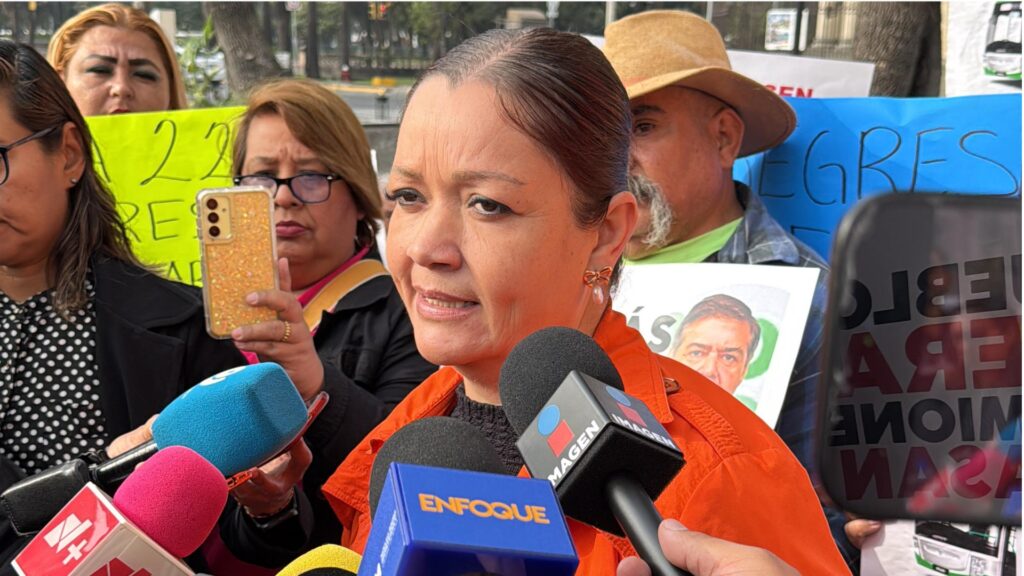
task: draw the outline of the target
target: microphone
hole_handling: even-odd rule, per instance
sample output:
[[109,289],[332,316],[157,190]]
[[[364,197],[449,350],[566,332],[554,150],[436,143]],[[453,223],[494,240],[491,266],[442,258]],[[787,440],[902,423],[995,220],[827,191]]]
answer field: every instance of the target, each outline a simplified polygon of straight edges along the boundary
[[170,447],[157,453],[128,477],[112,499],[92,483],[87,484],[43,529],[14,560],[13,567],[23,576],[94,576],[98,574],[158,574],[170,576],[194,574],[180,559],[195,552],[214,528],[227,499],[227,484],[221,472],[192,450],[182,447]]
[[449,417],[429,417],[410,422],[395,432],[379,450],[371,470],[369,500],[371,516],[375,516],[378,502],[387,477],[390,464],[394,462],[458,470],[505,474],[504,465],[493,446],[480,430],[469,424]]
[[371,474],[370,504],[373,523],[358,576],[375,576],[495,574],[509,576],[540,574],[557,576],[574,574],[579,561],[555,493],[548,482],[507,476],[500,458],[486,437],[474,426],[445,416],[417,420],[398,430],[377,453]]
[[499,391],[504,411],[520,436],[517,445],[528,469],[535,478],[546,478],[554,487],[567,515],[604,531],[628,538],[655,576],[684,574],[666,559],[658,540],[658,527],[662,519],[653,502],[685,464],[681,451],[644,403],[626,394],[619,374],[605,352],[588,336],[571,328],[550,327],[531,334],[514,347],[501,367]]
[[307,420],[306,407],[291,380],[279,365],[268,362],[231,369],[212,376],[188,390],[164,408],[152,425],[153,440],[98,465],[89,466],[80,460],[73,460],[42,472],[13,485],[0,496],[0,501],[18,534],[26,535],[37,531],[90,480],[103,490],[113,490],[141,463],[161,449],[171,446],[185,446],[195,451],[218,469],[226,477],[261,464],[285,448],[301,431]]
[[307,552],[284,567],[276,576],[356,576],[362,558],[359,554],[341,546],[330,544],[325,544]]

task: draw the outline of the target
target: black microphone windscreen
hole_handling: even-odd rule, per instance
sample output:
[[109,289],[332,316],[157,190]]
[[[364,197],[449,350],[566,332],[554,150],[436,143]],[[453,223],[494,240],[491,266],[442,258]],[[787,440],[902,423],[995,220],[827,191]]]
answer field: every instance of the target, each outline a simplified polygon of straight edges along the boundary
[[430,417],[414,421],[397,430],[381,448],[376,456],[371,473],[370,492],[371,515],[376,514],[376,508],[391,462],[499,474],[507,474],[504,465],[494,447],[479,429],[468,423],[448,417]]
[[502,406],[511,424],[520,435],[524,432],[571,371],[575,370],[620,390],[624,388],[620,375],[608,356],[591,337],[577,330],[563,327],[549,327],[537,331],[524,338],[512,350],[501,367],[499,390]]

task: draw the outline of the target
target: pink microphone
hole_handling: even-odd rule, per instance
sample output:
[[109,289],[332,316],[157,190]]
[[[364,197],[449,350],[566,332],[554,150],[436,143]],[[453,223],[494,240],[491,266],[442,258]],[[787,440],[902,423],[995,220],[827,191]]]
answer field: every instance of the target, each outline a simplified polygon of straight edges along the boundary
[[183,558],[193,553],[205,540],[215,526],[227,500],[227,483],[219,470],[193,450],[179,446],[171,446],[161,450],[128,476],[113,497],[114,504],[119,511],[160,546],[176,557]]
[[178,446],[171,446],[158,451],[127,477],[112,499],[91,482],[87,484],[47,523],[14,560],[13,565],[23,576],[94,576],[98,574],[159,574],[165,576],[195,576],[181,559],[195,552],[214,528],[227,500],[227,481],[216,467],[191,449]]

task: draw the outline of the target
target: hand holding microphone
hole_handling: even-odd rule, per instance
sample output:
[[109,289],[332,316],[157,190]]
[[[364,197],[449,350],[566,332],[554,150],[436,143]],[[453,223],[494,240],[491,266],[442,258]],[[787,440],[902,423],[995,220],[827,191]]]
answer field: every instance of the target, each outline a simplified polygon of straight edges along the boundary
[[235,328],[230,335],[239,350],[256,354],[261,361],[271,361],[280,364],[292,378],[297,389],[304,399],[309,400],[322,390],[324,381],[324,368],[313,343],[313,337],[304,319],[303,309],[297,298],[291,292],[290,271],[287,258],[279,258],[278,263],[279,289],[260,291],[247,295],[246,301],[249,306],[269,309],[277,313],[277,319]]
[[295,486],[299,483],[312,461],[312,452],[301,438],[286,452],[264,465],[254,469],[249,481],[239,484],[230,493],[242,506],[247,514],[255,518],[270,516],[279,512],[289,505],[294,497]]
[[271,362],[233,369],[214,375],[193,387],[170,403],[152,423],[152,440],[98,465],[90,465],[81,460],[75,460],[39,473],[8,488],[0,498],[16,530],[22,535],[36,532],[89,481],[106,490],[116,488],[136,467],[165,446],[184,446],[190,448],[214,465],[226,477],[262,464],[289,445],[300,433],[307,421],[307,409],[288,376],[280,366]]
[[[798,572],[769,551],[759,548],[729,542],[698,532],[688,530],[675,520],[666,520],[659,528],[659,541],[668,560],[675,566],[687,570],[696,576],[799,576]],[[645,562],[636,557],[629,557],[620,562],[616,576],[651,576],[651,571]]]
[[153,440],[152,426],[158,415],[154,415],[147,420],[143,425],[124,434],[114,439],[106,449],[107,457],[112,459]]

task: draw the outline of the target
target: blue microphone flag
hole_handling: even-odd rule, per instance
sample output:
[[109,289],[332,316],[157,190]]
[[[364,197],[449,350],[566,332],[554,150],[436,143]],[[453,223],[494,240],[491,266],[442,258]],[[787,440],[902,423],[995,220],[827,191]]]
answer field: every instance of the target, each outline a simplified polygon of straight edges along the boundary
[[422,574],[441,576],[476,572],[512,576],[538,575],[567,576],[575,573],[578,560],[566,522],[551,484],[543,480],[397,463],[391,463],[378,506],[358,576],[392,576]]
[[[306,407],[288,375],[278,364],[268,362],[231,369],[217,374],[192,387],[168,405],[152,424],[153,439],[160,448],[175,445],[186,446],[199,453],[227,476],[260,464],[287,446],[301,430],[307,419]],[[230,443],[225,443],[224,438],[232,438]]]

